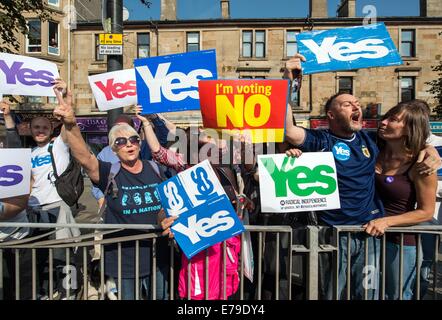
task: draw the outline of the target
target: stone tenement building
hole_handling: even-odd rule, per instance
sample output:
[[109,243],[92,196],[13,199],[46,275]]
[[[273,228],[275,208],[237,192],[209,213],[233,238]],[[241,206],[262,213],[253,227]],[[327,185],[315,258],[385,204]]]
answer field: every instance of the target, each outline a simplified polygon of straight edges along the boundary
[[[124,68],[132,68],[134,58],[162,55],[209,49],[216,49],[219,78],[281,78],[283,65],[297,51],[296,34],[310,29],[319,30],[362,25],[364,18],[355,16],[355,0],[343,0],[337,12],[337,17],[329,18],[327,12],[327,0],[310,0],[310,19],[301,18],[285,19],[231,19],[228,0],[220,0],[221,18],[208,20],[177,20],[176,0],[161,0],[161,18],[157,21],[125,21],[124,26]],[[377,22],[384,22],[394,42],[401,53],[404,64],[396,67],[363,69],[350,71],[318,74],[304,77],[300,94],[292,97],[292,104],[299,120],[324,115],[323,105],[327,98],[338,91],[350,92],[359,98],[363,106],[370,104],[381,104],[381,114],[403,99],[418,98],[434,103],[427,91],[428,87],[425,82],[435,79],[437,75],[430,66],[438,64],[442,56],[442,0],[420,0],[420,16],[410,17],[377,17]],[[77,27],[72,31],[70,45],[67,39],[67,32],[63,31],[59,39],[60,52],[57,57],[46,53],[47,21],[41,24],[41,54],[22,50],[22,54],[36,55],[40,57],[55,60],[60,66],[62,75],[68,78],[73,91],[78,115],[84,116],[104,116],[97,108],[87,79],[88,75],[106,72],[106,57],[98,54],[98,34],[103,32],[99,1],[75,0],[77,15]],[[199,112],[191,112],[184,114],[168,114],[171,119],[180,122],[198,118]],[[67,0],[51,0],[63,6]],[[44,107],[51,110],[54,105],[48,104]],[[70,60],[70,75],[66,76]],[[26,110],[26,106],[19,106],[22,112]],[[24,48],[29,43],[23,38]],[[70,59],[67,55],[70,47]],[[32,104],[27,104],[28,108],[32,108]]]
[[[229,1],[220,0],[222,19],[184,21],[176,19],[176,0],[162,0],[161,21],[127,22],[124,26],[124,68],[133,68],[133,59],[138,57],[162,55],[215,48],[217,54],[218,76],[222,78],[280,78],[282,74],[281,70],[289,56],[296,52],[296,33],[306,31],[311,25],[304,19],[231,19],[229,15]],[[401,53],[404,64],[398,67],[363,69],[343,72],[325,73],[304,77],[301,91],[299,97],[294,97],[294,111],[317,117],[322,114],[325,100],[331,95],[340,90],[348,91],[359,97],[364,106],[370,103],[382,104],[382,114],[399,101],[412,97],[430,100],[425,83],[435,78],[436,74],[431,71],[431,66],[437,64],[442,56],[442,36],[438,34],[442,29],[442,1],[421,1],[421,17],[379,17],[376,21],[385,23],[392,38]],[[96,54],[95,41],[102,28],[101,22],[79,22],[74,34],[73,57],[73,88],[75,92],[77,104],[83,114],[96,110],[87,79],[88,74],[106,72],[106,59]],[[344,1],[338,11],[339,18],[327,18],[327,0],[313,0],[309,3],[314,30],[362,25],[363,18],[355,18],[355,0]]]

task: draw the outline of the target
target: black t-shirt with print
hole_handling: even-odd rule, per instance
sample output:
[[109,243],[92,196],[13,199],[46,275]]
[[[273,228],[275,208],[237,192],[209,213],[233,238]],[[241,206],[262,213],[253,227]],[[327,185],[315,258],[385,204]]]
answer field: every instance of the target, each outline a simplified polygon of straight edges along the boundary
[[[141,172],[137,174],[133,174],[121,167],[115,179],[118,189],[117,197],[114,199],[111,193],[106,195],[107,208],[104,214],[104,222],[108,224],[157,224],[157,214],[161,207],[160,200],[156,190],[157,185],[162,181],[147,160],[142,160],[143,164],[143,168]],[[122,278],[131,278],[135,277],[135,241],[122,242],[121,258],[122,272]],[[118,277],[118,248],[115,243],[114,245],[104,245],[105,265],[105,274],[114,277]],[[140,241],[139,264],[140,265],[139,274],[141,277],[150,274],[151,264],[151,240]],[[97,187],[104,193],[106,188],[111,167],[111,163],[107,162],[99,161],[99,180]],[[146,231],[129,230],[111,234],[113,237],[141,234]]]

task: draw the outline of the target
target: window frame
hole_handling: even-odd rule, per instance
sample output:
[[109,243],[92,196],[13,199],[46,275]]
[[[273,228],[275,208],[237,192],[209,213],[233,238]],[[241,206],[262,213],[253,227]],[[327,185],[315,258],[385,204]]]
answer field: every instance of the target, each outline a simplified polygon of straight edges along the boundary
[[[400,76],[400,81],[399,85],[400,89],[400,102],[404,102],[412,100],[416,98],[416,77],[414,76],[402,76],[401,78]],[[412,90],[410,100],[404,100],[403,97],[404,93],[403,92],[402,81],[405,79],[411,79],[411,87]],[[409,86],[407,89],[408,91],[410,88]]]
[[[253,30],[242,30],[242,34],[241,39],[242,43],[241,44],[241,57],[248,58],[252,58],[253,56],[254,51],[253,48],[254,38],[254,34]],[[250,55],[245,55],[244,52],[244,44],[249,44],[250,46]],[[250,33],[250,41],[245,42],[244,37],[246,33]]]
[[239,79],[253,80],[254,79],[260,80],[264,80],[268,78],[266,76],[256,75],[242,75],[238,77],[240,78]]
[[[28,28],[30,28],[29,25],[30,22],[38,22],[40,26],[40,44],[38,45],[31,45],[29,42],[30,39],[29,38],[30,30],[28,30],[28,34],[26,34],[25,38],[25,52],[28,54],[41,53],[42,51],[42,24],[41,20],[37,19],[29,19],[31,20],[27,20]],[[39,46],[40,50],[38,51],[30,51],[29,48],[38,48]]]
[[[151,41],[150,40],[150,33],[148,32],[139,32],[141,33],[137,33],[137,58],[146,58],[151,56],[150,53],[150,45]],[[147,46],[147,51],[148,55],[145,57],[140,57],[140,48],[145,47]],[[146,44],[144,43],[140,43],[140,37],[142,35],[147,35],[148,43]]]
[[[266,30],[255,30],[254,35],[255,36],[254,39],[254,57],[259,59],[263,59],[266,58]],[[257,50],[258,44],[263,44],[263,55],[258,57],[257,55],[258,49]],[[257,34],[258,32],[261,33],[263,33],[263,41],[259,41],[257,40],[258,38]]]
[[[60,54],[60,38],[61,40],[60,33],[60,23],[57,23],[59,22],[49,20],[48,23],[48,54],[52,55],[56,55],[59,56]],[[54,47],[50,45],[50,24],[52,23],[57,25],[57,47]],[[56,48],[57,50],[57,52],[55,53],[50,51],[50,48]]]
[[[285,57],[288,58],[292,57],[294,55],[290,55],[289,56],[288,51],[289,44],[294,44],[296,45],[296,49],[295,54],[298,52],[298,48],[297,44],[296,35],[300,33],[301,31],[298,29],[288,29],[286,30],[285,39]],[[289,41],[288,38],[289,33],[290,33],[293,32],[295,33],[295,40],[293,41]]]
[[[413,58],[416,57],[416,29],[401,29],[400,34],[400,40],[401,38],[400,45],[400,53],[401,57],[409,58]],[[411,44],[411,46],[410,51],[411,49],[410,55],[404,55],[402,49],[402,45],[405,44]],[[411,41],[403,39],[403,33],[406,32],[411,32],[412,34],[412,39]]]
[[55,0],[53,0],[47,0],[48,5],[55,6],[53,7],[58,7],[59,9],[60,5],[60,0],[56,0],[54,1],[57,3],[55,4],[50,2]]
[[[191,52],[200,51],[201,49],[201,36],[199,31],[187,31],[186,34],[186,52]],[[197,34],[198,36],[198,40],[196,44],[198,45],[198,49],[197,50],[193,50],[189,51],[189,45],[193,45],[196,43],[190,42],[189,41],[189,35],[191,35],[192,34]]]
[[[341,93],[347,93],[353,95],[354,93],[354,77],[350,76],[339,76],[338,81],[338,92]],[[341,89],[341,80],[348,80],[346,79],[350,79],[350,83],[351,87],[350,88],[350,92],[346,91],[349,90],[347,88],[343,89]],[[345,91],[343,91],[344,89]]]
[[[241,34],[240,59],[267,59],[267,30],[263,29],[245,29],[241,30]],[[263,56],[256,56],[257,52],[258,44],[263,44]],[[245,44],[250,45],[250,56],[244,54],[244,49]],[[257,33],[262,31],[263,35],[263,41],[257,41]],[[246,33],[251,33],[251,38],[249,42],[244,40]]]

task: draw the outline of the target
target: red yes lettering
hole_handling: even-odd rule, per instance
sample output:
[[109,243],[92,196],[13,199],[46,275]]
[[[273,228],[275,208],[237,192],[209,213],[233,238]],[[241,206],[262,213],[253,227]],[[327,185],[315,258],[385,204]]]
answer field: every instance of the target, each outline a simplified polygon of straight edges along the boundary
[[127,96],[136,96],[136,81],[134,80],[127,81],[126,83],[114,83],[114,79],[108,79],[105,86],[101,81],[95,82],[95,85],[103,92],[105,96],[107,101],[113,100],[114,98],[121,99]]

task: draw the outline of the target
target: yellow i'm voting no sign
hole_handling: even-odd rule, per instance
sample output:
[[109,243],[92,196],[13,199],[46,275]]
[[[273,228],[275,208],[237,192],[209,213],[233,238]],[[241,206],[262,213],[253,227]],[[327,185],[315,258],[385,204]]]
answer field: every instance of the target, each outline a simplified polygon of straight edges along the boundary
[[123,34],[100,34],[99,37],[99,54],[123,55]]

